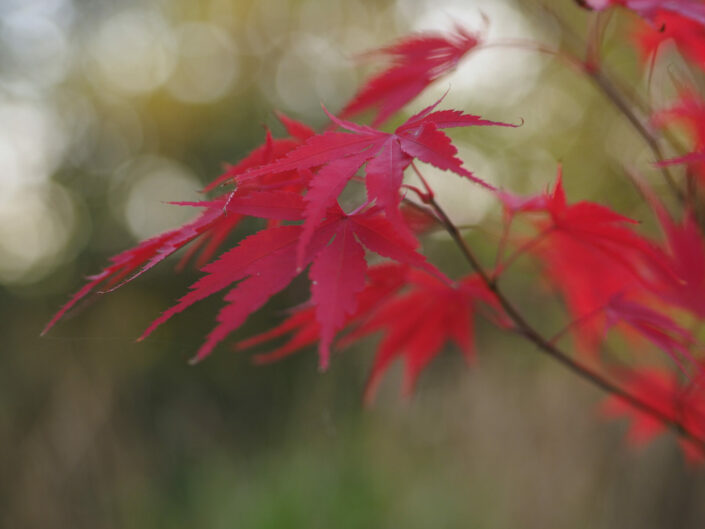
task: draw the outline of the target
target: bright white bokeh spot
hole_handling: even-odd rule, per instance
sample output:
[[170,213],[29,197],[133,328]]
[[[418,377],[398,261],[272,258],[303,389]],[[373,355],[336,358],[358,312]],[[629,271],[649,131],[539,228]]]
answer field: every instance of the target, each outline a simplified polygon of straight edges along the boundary
[[76,209],[70,194],[59,185],[52,183],[4,190],[0,195],[0,283],[27,283],[36,281],[47,275],[57,265],[61,262],[61,255],[67,248],[76,228]]
[[239,72],[239,62],[236,45],[226,32],[214,25],[202,23],[186,23],[177,28],[175,32],[179,56],[179,61],[167,86],[170,93],[179,100],[190,103],[206,103],[214,101],[226,95],[231,89]]
[[70,51],[66,36],[62,28],[49,18],[41,16],[31,16],[23,13],[8,16],[3,19],[2,44],[5,50],[11,54],[14,69],[23,76],[40,85],[49,86],[59,83],[66,77],[70,64]]
[[171,160],[152,156],[145,156],[135,161],[125,170],[124,181],[127,185],[127,196],[122,208],[122,216],[131,233],[138,239],[144,239],[178,226],[195,217],[202,209],[197,208],[167,204],[171,201],[194,201],[203,200],[203,196],[197,192],[202,187],[195,174],[185,167]]
[[0,100],[0,122],[7,124],[0,129],[0,283],[30,283],[40,279],[50,272],[59,262],[59,257],[65,250],[75,230],[76,224],[74,204],[68,193],[60,186],[49,182],[50,176],[62,162],[69,138],[63,132],[59,116],[47,105],[21,100]]
[[273,96],[277,102],[281,102],[286,110],[304,114],[320,112],[321,102],[333,110],[335,106],[350,98],[354,93],[357,79],[347,58],[343,56],[334,42],[309,34],[300,34],[293,38],[293,44],[280,60],[277,70],[275,81],[276,92]]
[[67,139],[62,133],[59,120],[49,107],[26,102],[0,102],[0,123],[5,123],[6,127],[0,127],[0,189],[5,190],[47,181],[50,175],[62,160]]
[[81,93],[66,90],[62,92],[55,102],[56,108],[61,118],[64,133],[70,145],[65,162],[85,168],[92,172],[110,176],[122,165],[144,148],[145,134],[142,122],[142,117],[129,102],[121,98],[108,99],[104,98],[102,108],[98,109],[92,101]]
[[170,27],[166,20],[156,11],[144,9],[133,9],[116,14],[101,23],[90,44],[91,59],[90,65],[105,83],[120,92],[130,95],[148,93],[160,87],[170,76],[176,63],[177,56],[175,40]]

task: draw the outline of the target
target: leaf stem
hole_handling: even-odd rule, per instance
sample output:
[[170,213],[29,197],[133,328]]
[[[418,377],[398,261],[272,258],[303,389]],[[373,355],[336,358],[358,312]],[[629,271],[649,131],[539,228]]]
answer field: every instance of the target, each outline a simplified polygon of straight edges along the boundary
[[433,190],[426,179],[423,175],[419,170],[414,162],[412,160],[411,165],[413,170],[421,182],[424,187],[426,191],[427,196],[424,202],[428,203],[435,198],[435,194]]

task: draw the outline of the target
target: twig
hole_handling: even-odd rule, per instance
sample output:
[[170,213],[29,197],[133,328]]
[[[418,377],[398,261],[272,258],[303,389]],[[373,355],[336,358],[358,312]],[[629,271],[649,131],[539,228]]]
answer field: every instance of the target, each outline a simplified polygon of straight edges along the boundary
[[705,441],[689,430],[681,423],[674,420],[638,397],[628,392],[589,367],[573,359],[553,343],[542,336],[533,326],[528,323],[520,312],[503,293],[497,283],[484,269],[462,236],[457,228],[434,198],[430,198],[428,204],[433,209],[445,228],[475,272],[486,286],[495,296],[509,318],[513,321],[517,331],[536,346],[538,350],[554,359],[582,378],[605,391],[622,399],[630,405],[642,412],[647,414],[671,428],[696,446],[705,454]]
[[[602,70],[594,68],[586,68],[584,71],[600,89],[603,93],[613,104],[623,114],[645,141],[655,156],[657,162],[663,162],[666,158],[656,138],[648,129],[637,116],[610,80]],[[670,171],[667,167],[661,167],[661,173],[674,194],[681,203],[685,203],[686,198],[683,192],[676,183]]]

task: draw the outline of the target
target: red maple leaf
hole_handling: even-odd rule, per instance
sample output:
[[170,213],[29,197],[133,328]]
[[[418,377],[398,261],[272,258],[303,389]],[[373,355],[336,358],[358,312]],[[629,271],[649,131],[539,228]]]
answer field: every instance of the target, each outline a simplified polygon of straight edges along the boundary
[[499,198],[502,203],[505,215],[509,218],[520,213],[533,212],[539,212],[546,211],[548,207],[548,203],[550,195],[544,193],[536,195],[524,196],[520,195],[504,190],[497,190],[495,194]]
[[[188,244],[194,242],[176,267],[181,269],[196,253],[201,252],[195,264],[200,267],[210,260],[221,244],[237,226],[244,216],[254,216],[269,219],[274,224],[282,219],[298,220],[302,218],[304,206],[301,197],[295,193],[305,187],[307,179],[297,174],[294,179],[289,175],[276,175],[277,181],[268,175],[238,189],[227,198],[221,197],[211,201],[193,202],[175,202],[176,205],[201,207],[206,208],[194,221],[146,240],[135,247],[110,258],[111,264],[99,273],[88,277],[89,281],[59,310],[43,330],[43,335],[73,307],[84,298],[99,288],[103,291],[113,290],[139,276]],[[232,178],[232,175],[273,161],[300,145],[313,131],[303,124],[284,116],[278,115],[293,138],[274,140],[268,130],[264,145],[253,150],[248,156],[226,173],[227,177],[217,179],[205,189],[210,189]],[[274,191],[261,191],[271,187]]]
[[53,317],[41,333],[47,333],[72,307],[99,287],[104,291],[116,288],[121,285],[132,280],[153,267],[184,246],[201,235],[211,230],[223,221],[222,206],[211,206],[199,215],[197,219],[177,229],[169,231],[141,242],[138,246],[114,256],[110,258],[111,264],[99,273],[88,277],[89,282],[78,291],[71,298]]
[[605,307],[607,329],[620,322],[627,324],[641,336],[668,354],[678,365],[684,373],[688,372],[687,368],[689,365],[696,366],[697,364],[691,352],[691,348],[695,345],[696,341],[691,333],[677,324],[669,317],[640,303],[627,299],[624,294],[620,293],[613,296]]
[[478,44],[478,37],[457,25],[454,33],[447,35],[429,33],[408,37],[392,45],[366,53],[367,57],[382,56],[391,59],[390,67],[368,80],[341,112],[340,117],[347,118],[374,107],[379,107],[373,121],[373,126],[379,126],[441,76],[453,70],[461,59]]
[[[218,323],[196,355],[196,360],[207,356],[216,344],[243,323],[249,314],[264,305],[270,297],[287,286],[303,267],[310,263],[311,293],[320,335],[319,349],[321,368],[327,367],[330,347],[336,334],[357,309],[358,295],[364,288],[366,272],[365,248],[391,259],[423,269],[445,281],[449,281],[414,250],[418,244],[399,213],[401,179],[405,167],[415,158],[481,182],[463,167],[450,140],[439,129],[458,126],[498,124],[456,111],[434,111],[436,104],[411,117],[391,135],[330,116],[334,122],[350,132],[331,132],[310,136],[310,129],[290,121],[284,121],[291,133],[307,139],[301,146],[274,140],[268,132],[265,144],[226,174],[237,181],[237,189],[226,197],[208,201],[178,203],[183,206],[202,206],[212,216],[149,241],[118,257],[116,264],[97,276],[64,307],[50,325],[79,299],[104,281],[110,287],[134,270],[146,269],[200,235],[209,237],[207,252],[222,240],[243,215],[269,218],[268,228],[242,241],[239,245],[202,269],[207,275],[193,285],[191,291],[150,325],[142,339],[165,321],[194,303],[231,286],[225,297],[227,303],[218,316]],[[336,203],[344,184],[366,163],[368,192],[376,205],[366,203],[351,214],[345,214]],[[282,221],[302,221],[302,225],[280,225]],[[304,198],[299,194],[303,188],[309,190]]]
[[658,111],[652,116],[651,121],[656,127],[663,127],[668,125],[675,124],[683,126],[693,141],[693,150],[700,150],[705,149],[705,102],[701,96],[694,87],[688,85],[678,86],[678,97],[676,102],[669,107]]
[[694,216],[691,211],[686,211],[680,223],[676,222],[654,194],[647,188],[642,185],[642,192],[647,198],[659,221],[665,236],[663,252],[676,276],[664,275],[655,270],[657,281],[655,292],[662,300],[690,311],[699,318],[705,318],[705,240]]
[[[621,372],[622,387],[632,395],[659,412],[665,420],[656,417],[635,406],[621,397],[613,395],[603,401],[601,411],[606,417],[613,418],[626,417],[630,419],[630,425],[627,436],[630,443],[639,446],[648,442],[658,435],[666,431],[669,422],[681,425],[693,435],[705,441],[705,402],[701,384],[691,384],[687,387],[681,386],[673,373],[662,368],[643,368]],[[679,441],[687,457],[691,460],[701,462],[705,460],[702,444],[697,444],[683,436]]]
[[274,227],[263,230],[245,239],[237,246],[203,268],[206,275],[194,284],[189,292],[151,324],[140,339],[152,333],[158,326],[195,303],[239,282],[225,297],[227,304],[217,316],[218,323],[196,354],[195,360],[201,360],[210,353],[216,344],[241,325],[249,314],[260,308],[273,295],[287,286],[298,273],[301,265],[312,263],[310,271],[312,299],[316,312],[316,320],[320,327],[319,355],[321,368],[325,369],[328,364],[330,346],[336,332],[342,328],[348,316],[357,310],[357,295],[365,286],[366,261],[363,247],[385,257],[422,269],[446,281],[451,282],[416,251],[417,243],[415,239],[398,233],[380,213],[378,208],[373,207],[348,215],[337,206],[328,210],[326,216],[314,230],[302,260],[297,264],[297,247],[305,227],[295,225]]
[[562,184],[562,175],[560,169],[553,193],[547,197],[545,210],[550,216],[549,222],[538,222],[541,232],[550,232],[544,239],[544,244],[551,244],[554,234],[559,234],[603,254],[632,272],[636,278],[642,278],[643,260],[647,260],[667,274],[674,275],[668,263],[652,242],[639,235],[626,226],[636,224],[637,221],[621,215],[602,205],[584,200],[568,206]]
[[288,340],[281,345],[272,349],[265,353],[256,354],[253,358],[255,364],[265,364],[279,360],[317,343],[320,338],[320,326],[316,320],[315,307],[309,302],[293,310],[291,315],[278,325],[266,331],[240,341],[236,345],[236,350],[242,350],[258,346],[284,336],[288,336]]
[[490,185],[474,176],[471,172],[464,168],[450,139],[439,129],[476,125],[515,126],[502,123],[489,121],[456,111],[433,111],[440,100],[410,118],[392,133],[386,133],[375,129],[339,119],[329,114],[333,122],[348,132],[327,131],[311,137],[301,146],[293,150],[282,158],[236,176],[237,185],[245,185],[252,180],[294,171],[311,175],[306,199],[307,204],[304,227],[299,250],[300,259],[316,225],[335,202],[347,184],[362,166],[366,165],[366,183],[368,198],[383,208],[389,219],[399,232],[406,231],[406,225],[399,214],[400,192],[404,170],[415,158],[441,169],[452,171],[490,189]]
[[[690,169],[697,177],[701,184],[705,183],[705,102],[693,87],[683,85],[679,90],[678,101],[673,105],[654,114],[651,121],[657,128],[675,124],[683,127],[692,140],[692,152],[684,155],[657,163],[656,166],[662,166],[678,164],[688,164]],[[702,36],[705,37],[705,30]]]
[[574,321],[571,328],[575,331],[579,347],[586,352],[594,352],[604,338],[605,321],[603,309],[614,295],[625,292],[633,293],[642,291],[643,287],[632,272],[608,256],[562,234],[556,233],[551,235],[551,242],[535,247],[534,252],[543,265],[543,276],[546,281],[560,292]]
[[497,193],[508,215],[513,216],[519,213],[548,213],[549,219],[537,221],[543,245],[552,245],[558,236],[599,252],[633,272],[636,277],[642,278],[642,267],[641,260],[648,259],[666,273],[674,274],[660,251],[656,249],[655,245],[626,227],[637,222],[597,203],[586,201],[582,201],[569,205],[566,200],[565,192],[562,183],[562,170],[559,166],[554,192],[547,192],[542,195],[523,198],[503,191]]
[[651,279],[651,269],[656,268],[661,276],[674,279],[675,275],[670,262],[655,245],[628,228],[634,221],[596,203],[584,201],[573,204],[567,203],[562,183],[562,174],[560,168],[553,192],[523,198],[502,191],[499,195],[510,218],[518,213],[535,214],[547,214],[548,218],[537,219],[538,234],[536,244],[528,247],[543,261],[546,280],[560,290],[577,322],[578,335],[584,348],[591,350],[602,340],[604,325],[603,310],[614,296],[620,293],[643,293]]
[[[222,185],[232,181],[235,176],[243,173],[253,168],[267,164],[282,157],[292,150],[299,146],[315,133],[310,127],[281,113],[277,113],[278,118],[286,128],[289,138],[274,139],[268,129],[266,133],[265,143],[255,148],[237,164],[227,167],[226,171],[207,186],[203,191],[210,191]],[[249,182],[254,187],[260,188],[282,185],[297,180],[297,174],[279,175],[275,181],[265,181]]]
[[[294,353],[319,341],[320,337],[320,326],[316,318],[316,309],[312,300],[294,310],[292,314],[279,325],[265,332],[241,341],[237,345],[238,350],[253,347],[280,337],[284,335],[291,334],[288,340],[280,346],[267,352],[256,355],[253,360],[257,363],[269,363]],[[385,263],[368,268],[367,273],[367,284],[358,296],[356,311],[349,316],[346,322],[348,327],[366,316],[380,303],[385,300],[405,284],[408,270],[408,266],[395,263]]]
[[[683,56],[701,69],[705,69],[705,19],[693,19],[675,11],[655,10],[648,21],[640,23],[634,32],[634,39],[645,61],[652,62],[660,48],[667,43],[673,43]],[[700,9],[705,11],[705,5],[700,3]]]
[[659,14],[668,13],[676,14],[705,26],[705,4],[700,0],[580,0],[581,3],[593,9],[600,10],[613,6],[622,6],[638,13],[643,17],[657,23]]
[[475,356],[473,318],[478,301],[499,315],[501,309],[496,299],[477,276],[469,276],[453,286],[443,282],[425,272],[410,269],[406,279],[408,290],[381,303],[371,316],[343,338],[341,346],[348,344],[361,337],[382,330],[384,335],[376,351],[374,361],[365,392],[365,401],[370,402],[373,398],[382,376],[395,359],[403,358],[405,365],[403,392],[407,396],[411,394],[418,376],[431,360],[440,353],[443,346],[447,341],[452,341],[460,348],[469,362]]
[[[404,358],[406,371],[403,393],[408,396],[412,391],[419,374],[438,353],[447,341],[452,341],[460,347],[469,362],[475,355],[473,340],[474,329],[473,318],[478,302],[489,309],[494,318],[502,313],[495,297],[476,276],[471,276],[454,285],[450,285],[423,271],[398,264],[383,264],[369,269],[369,283],[359,295],[357,310],[349,316],[345,324],[349,332],[337,344],[342,349],[364,336],[383,330],[384,336],[377,350],[365,393],[366,402],[372,400],[383,373],[396,358]],[[238,349],[249,348],[288,334],[289,338],[285,343],[265,354],[256,355],[255,361],[259,363],[274,361],[315,343],[320,339],[320,326],[316,318],[315,307],[310,302],[298,309],[277,327],[239,343]],[[500,325],[505,325],[506,321],[498,320]],[[403,288],[403,292],[394,297]]]
[[244,215],[280,220],[298,220],[302,218],[304,207],[302,197],[294,193],[279,191],[263,191],[239,195],[226,206],[226,201],[222,198],[211,201],[195,202],[177,202],[173,205],[202,207],[206,209],[192,222],[144,241],[137,246],[110,258],[112,264],[97,274],[89,277],[89,282],[85,285],[60,309],[46,326],[42,334],[46,333],[53,325],[81,300],[100,287],[101,292],[114,290],[138,277],[195,239],[201,237],[201,244],[193,247],[178,266],[183,266],[184,260],[191,257],[198,249],[202,250],[199,262],[209,259],[223,240],[234,228]]

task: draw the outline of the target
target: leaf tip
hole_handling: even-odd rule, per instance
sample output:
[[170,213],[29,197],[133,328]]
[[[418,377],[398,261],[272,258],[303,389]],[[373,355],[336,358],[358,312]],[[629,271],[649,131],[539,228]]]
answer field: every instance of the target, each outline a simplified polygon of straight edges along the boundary
[[329,359],[328,354],[323,354],[322,352],[319,356],[318,370],[320,373],[324,373],[328,370],[330,362]]
[[203,357],[199,355],[197,355],[188,360],[188,365],[193,366],[194,366],[200,363],[203,359]]
[[63,314],[64,313],[60,312],[51,319],[44,327],[40,333],[39,337],[42,337],[46,335],[55,325]]

